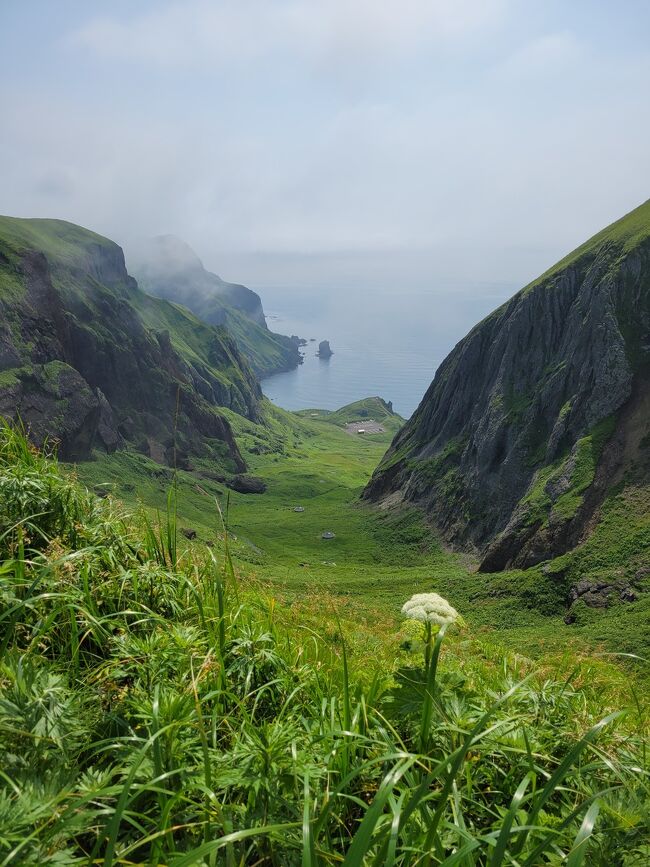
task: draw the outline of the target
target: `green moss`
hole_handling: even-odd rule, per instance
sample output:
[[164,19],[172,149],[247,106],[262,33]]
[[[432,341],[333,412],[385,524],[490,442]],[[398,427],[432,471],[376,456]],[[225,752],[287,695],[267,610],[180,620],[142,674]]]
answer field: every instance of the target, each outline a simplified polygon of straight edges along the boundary
[[551,503],[551,499],[546,489],[548,483],[554,476],[558,469],[557,464],[552,464],[538,471],[535,475],[527,493],[523,499],[522,504],[526,510],[526,523],[530,526],[537,524],[546,525],[548,518],[548,514]]
[[506,420],[511,424],[518,424],[525,415],[532,404],[533,396],[529,394],[517,392],[514,390],[513,386],[509,386],[503,398],[503,407],[505,411]]
[[501,410],[504,406],[504,399],[503,395],[499,392],[491,392],[489,403],[490,407],[493,411],[497,411]]
[[461,436],[448,440],[442,450],[432,457],[424,460],[416,459],[409,461],[407,465],[410,469],[417,471],[418,477],[428,483],[433,484],[449,474],[450,470],[456,471],[450,464],[456,464],[467,444],[467,437]]
[[553,505],[552,515],[568,520],[574,517],[584,500],[583,494],[593,481],[596,465],[592,445],[592,438],[588,436],[578,441],[573,451],[574,466],[570,481],[571,488],[559,497]]
[[571,520],[577,513],[584,501],[584,497],[574,492],[567,492],[559,497],[557,501],[553,504],[552,513],[553,517],[558,517],[564,520]]
[[[596,468],[604,446],[613,433],[616,422],[614,416],[609,416],[597,424],[588,435],[577,441],[571,454],[538,471],[535,476],[529,490],[521,502],[527,509],[526,523],[530,526],[537,524],[546,527],[551,512],[556,519],[571,520],[576,514],[584,500],[584,494],[593,482]],[[553,483],[558,481],[567,471],[569,463],[573,463],[568,489],[553,501],[548,489]]]
[[23,368],[12,368],[0,372],[0,388],[7,388],[16,384],[20,381],[20,376],[27,369]]
[[594,452],[595,460],[599,459],[604,446],[614,433],[616,426],[616,416],[611,414],[599,422],[591,431],[592,443],[592,448]]
[[58,389],[61,372],[73,370],[67,363],[58,360],[54,360],[40,367],[39,370],[43,379],[55,389]]

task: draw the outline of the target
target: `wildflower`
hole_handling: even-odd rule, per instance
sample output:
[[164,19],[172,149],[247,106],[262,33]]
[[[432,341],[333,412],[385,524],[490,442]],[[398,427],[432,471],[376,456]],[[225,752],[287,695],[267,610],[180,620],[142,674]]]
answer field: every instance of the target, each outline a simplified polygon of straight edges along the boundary
[[452,623],[459,618],[458,612],[452,607],[448,601],[436,593],[420,593],[412,596],[403,606],[401,610],[406,618],[416,620],[426,624],[435,624],[442,626]]

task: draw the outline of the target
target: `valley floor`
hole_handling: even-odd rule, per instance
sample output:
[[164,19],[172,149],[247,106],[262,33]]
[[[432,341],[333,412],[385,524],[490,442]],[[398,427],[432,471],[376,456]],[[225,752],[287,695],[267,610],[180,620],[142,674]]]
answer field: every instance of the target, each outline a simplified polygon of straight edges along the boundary
[[[372,398],[333,413],[317,409],[291,413],[269,406],[270,426],[262,427],[231,413],[230,419],[251,474],[266,482],[264,494],[244,494],[228,490],[222,482],[213,480],[210,467],[197,462],[192,472],[178,471],[176,478],[179,527],[197,533],[188,546],[220,545],[221,521],[217,504],[225,511],[237,569],[241,574],[268,584],[273,592],[289,600],[326,592],[342,607],[369,622],[377,616],[397,625],[401,605],[413,592],[434,591],[441,593],[461,612],[473,630],[495,631],[505,647],[534,658],[562,655],[565,650],[607,658],[611,654],[643,652],[650,643],[647,611],[644,604],[587,611],[572,625],[565,624],[564,590],[552,575],[542,574],[539,569],[490,575],[476,574],[472,558],[443,550],[417,510],[381,511],[362,502],[359,495],[399,426],[400,418],[387,415],[379,400]],[[129,506],[143,505],[152,512],[165,509],[174,473],[137,454],[122,452],[77,465],[78,478],[92,489],[108,491]],[[344,429],[361,409],[385,428],[383,433],[352,436]],[[647,677],[647,664],[627,661],[641,678]],[[323,539],[323,533],[334,533],[334,538]]]

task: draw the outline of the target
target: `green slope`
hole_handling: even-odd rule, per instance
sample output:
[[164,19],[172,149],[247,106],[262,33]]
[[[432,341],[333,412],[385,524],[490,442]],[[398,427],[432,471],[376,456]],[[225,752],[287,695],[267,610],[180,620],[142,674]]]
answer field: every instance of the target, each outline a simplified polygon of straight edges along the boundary
[[[618,256],[622,258],[629,252],[640,246],[650,238],[650,198],[648,200],[618,220],[606,227],[570,253],[522,290],[523,292],[530,291],[533,287],[565,269],[569,266],[578,264],[583,259],[595,256],[604,246],[609,245],[616,249]],[[611,264],[615,268],[616,260]]]
[[258,377],[262,377],[295,367],[301,360],[298,348],[288,337],[274,333],[267,328],[261,301],[257,294],[245,286],[224,281],[217,275],[206,270],[195,252],[184,241],[169,235],[151,239],[129,253],[129,263],[141,287],[151,294],[183,305],[191,310],[206,323],[226,326]]
[[122,250],[111,241],[81,227],[63,221],[1,217],[0,222],[0,369],[0,414],[21,417],[39,443],[48,437],[60,440],[62,453],[77,457],[87,456],[96,444],[111,451],[127,444],[164,462],[188,462],[193,455],[207,455],[230,471],[244,466],[221,406],[255,419],[258,415],[261,392],[250,368],[224,327],[208,326],[183,307],[145,295],[126,271]]

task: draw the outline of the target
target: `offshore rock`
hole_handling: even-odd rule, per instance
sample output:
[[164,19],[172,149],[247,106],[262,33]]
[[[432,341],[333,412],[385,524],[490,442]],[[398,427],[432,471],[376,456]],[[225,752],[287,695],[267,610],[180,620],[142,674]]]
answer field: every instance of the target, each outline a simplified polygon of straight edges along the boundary
[[328,340],[324,340],[319,343],[319,347],[316,355],[321,358],[328,358],[333,355],[333,351],[332,351]]

